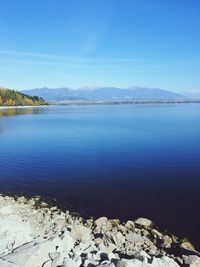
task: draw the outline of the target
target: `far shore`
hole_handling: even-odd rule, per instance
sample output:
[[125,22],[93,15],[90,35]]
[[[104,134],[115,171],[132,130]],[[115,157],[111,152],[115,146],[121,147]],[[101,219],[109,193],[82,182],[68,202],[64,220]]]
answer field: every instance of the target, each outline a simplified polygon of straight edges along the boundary
[[76,101],[74,100],[70,101],[71,100],[63,102],[62,101],[58,102],[49,102],[50,105],[112,105],[131,104],[153,104],[185,104],[196,103],[200,103],[200,100],[172,100],[160,101],[154,100],[156,101],[144,100],[137,100],[119,101],[100,101],[86,100],[80,101],[81,100]]
[[56,101],[51,101],[47,102],[47,105],[31,106],[0,106],[0,110],[4,109],[29,108],[38,108],[50,106],[63,105],[61,106],[68,105],[120,105],[131,104],[135,105],[142,104],[190,104],[194,103],[200,104],[200,99],[198,100],[199,99],[195,100],[154,100],[137,100],[117,101],[108,101],[96,100],[98,101],[90,100],[78,100]]
[[23,108],[38,108],[50,106],[52,105],[40,105],[38,106],[0,106],[0,110],[6,109],[10,109]]

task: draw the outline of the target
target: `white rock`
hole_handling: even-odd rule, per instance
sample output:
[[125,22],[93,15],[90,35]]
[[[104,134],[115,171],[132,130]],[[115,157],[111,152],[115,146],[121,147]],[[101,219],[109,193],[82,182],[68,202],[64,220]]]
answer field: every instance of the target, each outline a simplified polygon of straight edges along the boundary
[[0,259],[0,266],[3,267],[19,267],[21,266],[17,265],[14,263],[9,262],[5,260]]
[[108,261],[104,261],[99,265],[96,267],[115,267],[114,263],[112,263]]
[[121,232],[117,232],[117,233],[113,235],[113,239],[116,245],[119,246],[121,246],[124,242],[125,244],[125,238],[122,234]]
[[82,225],[74,225],[71,231],[71,236],[75,239],[85,243],[92,240],[91,229],[86,227]]
[[[0,267],[56,267],[60,266],[65,267],[89,267],[93,266],[106,267],[179,267],[173,258],[162,256],[158,257],[158,255],[166,255],[165,247],[169,247],[172,241],[171,237],[164,236],[156,230],[149,231],[148,228],[152,226],[152,222],[144,218],[139,218],[135,222],[129,221],[124,225],[120,224],[118,220],[109,220],[105,217],[101,217],[94,222],[89,219],[85,225],[82,219],[73,217],[67,212],[65,213],[45,207],[38,210],[34,207],[34,201],[28,201],[24,198],[20,198],[18,202],[9,197],[2,197],[0,194]],[[182,258],[176,258],[177,262],[186,264],[190,267],[200,267],[200,258],[194,254],[187,256],[181,256]],[[188,253],[196,253],[190,243],[186,242],[179,245],[188,250]],[[158,237],[163,246],[159,248],[154,240],[148,236],[153,233],[157,241]],[[133,259],[119,259],[124,254],[129,255]],[[107,261],[101,262],[103,259],[107,259]],[[97,233],[101,234],[96,236]]]
[[135,222],[135,224],[137,224],[141,226],[147,227],[151,227],[153,224],[151,220],[144,218],[138,218]]
[[135,223],[133,221],[129,220],[128,220],[125,225],[125,227],[127,227],[129,229],[133,229],[135,227]]
[[3,259],[7,260],[7,261],[16,263],[18,266],[22,267],[27,267],[40,266],[49,259],[49,255],[48,257],[49,251],[55,250],[55,245],[48,240],[47,240],[42,241],[37,243],[33,242],[27,245],[22,246],[17,249],[12,253],[4,257]]
[[79,263],[75,262],[74,260],[70,258],[66,258],[64,261],[63,267],[79,267],[80,266]]
[[191,267],[200,267],[200,259],[199,257],[195,255],[191,255],[187,256],[183,255],[183,259],[185,264],[189,265]]
[[140,245],[143,245],[144,244],[144,240],[141,235],[134,233],[130,233],[125,235],[125,239],[129,242]]
[[107,221],[108,221],[107,217],[102,217],[98,218],[98,219],[94,221],[94,224],[99,227],[101,227],[105,225],[106,225]]
[[63,264],[64,259],[64,255],[60,254],[56,256],[56,258],[52,261],[51,266],[52,267],[62,266]]

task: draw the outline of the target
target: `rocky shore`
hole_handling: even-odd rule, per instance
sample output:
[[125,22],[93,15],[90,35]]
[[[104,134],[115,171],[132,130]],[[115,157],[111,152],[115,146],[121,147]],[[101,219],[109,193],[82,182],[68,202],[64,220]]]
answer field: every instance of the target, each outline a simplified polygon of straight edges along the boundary
[[105,216],[95,220],[91,218],[86,220],[80,217],[71,215],[68,211],[64,212],[55,207],[50,207],[38,197],[27,199],[24,197],[17,198],[5,196],[0,196],[0,267],[92,267],[96,266],[101,267],[176,267],[181,266],[188,267],[200,267],[200,253],[196,251],[190,242],[186,240],[181,240],[177,237],[166,232],[162,232],[157,229],[150,220],[144,218],[140,218],[122,223],[117,219],[108,220]]

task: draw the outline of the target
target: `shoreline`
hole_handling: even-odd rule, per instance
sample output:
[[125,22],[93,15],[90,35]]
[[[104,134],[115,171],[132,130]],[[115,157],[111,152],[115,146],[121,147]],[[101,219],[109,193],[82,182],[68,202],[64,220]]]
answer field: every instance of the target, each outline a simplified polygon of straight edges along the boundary
[[190,104],[194,103],[198,104],[200,103],[200,99],[196,99],[198,100],[121,100],[123,101],[118,100],[114,101],[114,100],[77,100],[57,101],[49,101],[48,103],[51,105],[64,105],[62,106],[69,105],[116,105],[131,104],[135,105],[142,104]]
[[165,105],[170,104],[200,104],[200,100],[196,99],[198,100],[175,100],[169,101],[171,100],[161,101],[157,100],[153,101],[149,100],[139,101],[135,100],[131,101],[130,100],[126,101],[103,101],[99,100],[95,101],[91,100],[81,101],[73,101],[75,100],[70,101],[52,102],[51,101],[46,104],[47,105],[31,106],[0,106],[0,110],[10,109],[14,109],[33,108],[38,108],[56,106],[60,106],[79,105],[137,105],[141,104],[142,105],[147,104],[145,105],[161,104]]
[[102,217],[95,220],[91,218],[87,220],[81,217],[70,214],[68,210],[64,212],[55,206],[51,207],[38,196],[28,199],[23,196],[14,198],[15,197],[0,195],[0,267],[34,267],[38,266],[49,267],[94,267],[165,267],[200,267],[200,253],[196,251],[192,244],[187,239],[180,239],[172,234],[160,231],[151,221],[145,218],[140,218],[122,223],[117,219],[110,219]]
[[11,109],[20,109],[23,108],[21,109],[26,108],[38,108],[52,106],[50,105],[41,105],[39,106],[0,106],[0,110]]

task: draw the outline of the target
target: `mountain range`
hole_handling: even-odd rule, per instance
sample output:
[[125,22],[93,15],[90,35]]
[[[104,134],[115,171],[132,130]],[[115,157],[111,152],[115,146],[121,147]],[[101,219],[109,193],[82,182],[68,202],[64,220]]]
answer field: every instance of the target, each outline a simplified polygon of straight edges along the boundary
[[42,88],[37,88],[28,90],[24,90],[21,92],[28,94],[32,96],[38,96],[43,98],[47,101],[54,102],[62,102],[72,100],[78,100],[111,101],[119,101],[140,100],[156,100],[154,101],[183,100],[188,98],[184,95],[183,95],[170,91],[161,89],[153,88],[145,88],[141,87],[127,88],[108,87],[88,88],[75,89],[65,88],[49,88],[46,87]]

